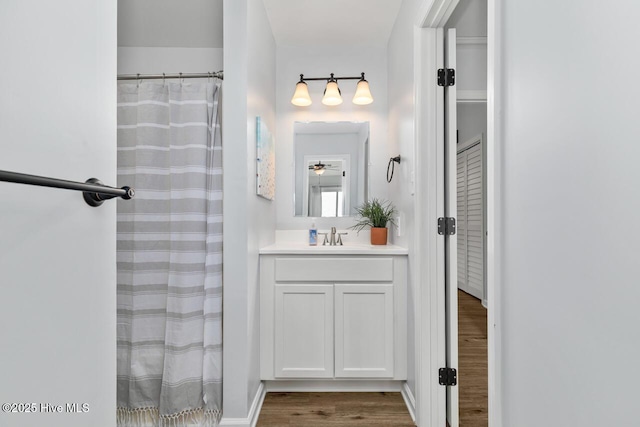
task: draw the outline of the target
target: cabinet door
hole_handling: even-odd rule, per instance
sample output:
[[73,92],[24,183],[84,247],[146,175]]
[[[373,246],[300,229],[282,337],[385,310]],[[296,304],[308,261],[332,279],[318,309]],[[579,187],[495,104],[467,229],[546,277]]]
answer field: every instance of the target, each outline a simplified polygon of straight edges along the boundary
[[393,285],[389,284],[335,284],[335,333],[336,337],[335,348],[335,377],[340,378],[380,377],[387,378],[393,377],[394,335],[393,294]]
[[334,369],[333,360],[334,345],[333,326],[333,285],[303,285],[275,285],[275,377],[296,378],[332,378]]

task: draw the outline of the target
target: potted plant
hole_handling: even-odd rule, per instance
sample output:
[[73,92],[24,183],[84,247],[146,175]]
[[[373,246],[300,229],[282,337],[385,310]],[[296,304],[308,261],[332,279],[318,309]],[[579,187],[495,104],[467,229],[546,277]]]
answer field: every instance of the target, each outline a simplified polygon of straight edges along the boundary
[[371,227],[371,245],[386,245],[388,234],[387,223],[395,224],[394,216],[396,212],[395,208],[392,203],[388,201],[382,201],[375,198],[370,201],[365,202],[355,210],[360,218],[358,222],[350,228],[354,229],[358,232],[368,226]]

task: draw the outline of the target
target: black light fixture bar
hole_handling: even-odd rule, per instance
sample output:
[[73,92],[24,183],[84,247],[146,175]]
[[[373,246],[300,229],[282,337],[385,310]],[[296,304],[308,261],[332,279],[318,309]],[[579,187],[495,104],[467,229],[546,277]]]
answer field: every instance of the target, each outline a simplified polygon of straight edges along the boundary
[[336,106],[342,104],[341,90],[338,86],[338,82],[342,80],[358,80],[355,93],[353,99],[353,103],[359,105],[367,105],[373,102],[368,83],[365,78],[365,74],[363,71],[360,76],[336,76],[332,72],[328,78],[322,77],[315,77],[305,78],[304,74],[300,74],[300,80],[296,83],[296,87],[291,102],[294,105],[301,107],[307,107],[313,103],[309,95],[307,81],[321,81],[326,82],[326,86],[323,98],[322,103],[328,106]]
[[118,197],[128,200],[134,197],[135,193],[134,189],[127,186],[120,188],[111,187],[104,185],[96,178],[91,178],[84,183],[53,178],[0,170],[0,181],[39,186],[82,191],[85,202],[91,206],[95,207],[99,206],[106,200]]
[[364,73],[361,73],[361,76],[355,77],[335,77],[333,73],[331,73],[329,78],[325,77],[320,77],[308,78],[301,74],[301,81],[329,81],[333,79],[334,80],[359,80],[364,79]]

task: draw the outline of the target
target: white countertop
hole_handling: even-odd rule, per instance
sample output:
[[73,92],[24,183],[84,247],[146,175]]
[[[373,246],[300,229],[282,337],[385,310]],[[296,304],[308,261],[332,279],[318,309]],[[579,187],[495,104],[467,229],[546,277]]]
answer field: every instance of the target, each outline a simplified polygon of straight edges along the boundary
[[361,255],[407,255],[409,249],[394,245],[375,245],[360,243],[346,243],[342,246],[332,246],[319,244],[318,246],[310,246],[301,242],[281,241],[260,249],[259,253],[266,255]]

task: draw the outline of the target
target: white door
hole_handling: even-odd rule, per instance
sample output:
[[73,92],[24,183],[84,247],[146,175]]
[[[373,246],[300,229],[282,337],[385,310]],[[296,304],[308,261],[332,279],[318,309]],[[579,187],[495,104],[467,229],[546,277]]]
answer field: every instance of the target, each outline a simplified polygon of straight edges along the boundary
[[459,146],[457,158],[457,193],[458,219],[457,223],[458,247],[458,288],[463,291],[479,299],[483,299],[484,279],[484,248],[485,244],[484,221],[484,210],[483,145],[482,138],[478,137]]
[[[458,369],[458,301],[457,294],[458,290],[457,281],[457,234],[445,235],[445,261],[446,341],[446,362],[448,368]],[[445,217],[457,218],[457,211],[457,101],[456,86],[445,84],[445,136],[444,140],[445,188]],[[451,427],[459,427],[459,395],[457,386],[447,386],[447,419]],[[456,69],[456,29],[448,29],[445,44],[445,69]]]
[[[36,403],[36,413],[0,411],[0,426],[104,427],[116,425],[116,200],[111,200],[96,208],[86,205],[80,192],[0,182],[0,323],[3,327],[0,333],[0,403]],[[111,186],[116,186],[116,112],[117,2],[76,0],[57,2],[46,0],[1,0],[0,5],[0,51],[3,57],[0,72],[0,170],[79,181],[94,177]],[[87,412],[72,411],[86,403]],[[59,406],[63,406],[60,413],[50,413]]]
[[335,378],[354,378],[367,377],[392,378],[394,374],[393,368],[394,364],[394,315],[393,284],[335,284]]
[[319,285],[306,284],[302,285],[275,285],[275,329],[274,333],[275,345],[275,377],[284,378],[332,378],[334,374],[333,293],[333,285]]

